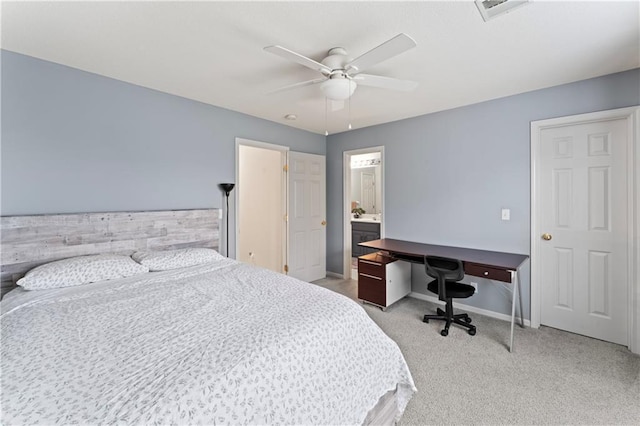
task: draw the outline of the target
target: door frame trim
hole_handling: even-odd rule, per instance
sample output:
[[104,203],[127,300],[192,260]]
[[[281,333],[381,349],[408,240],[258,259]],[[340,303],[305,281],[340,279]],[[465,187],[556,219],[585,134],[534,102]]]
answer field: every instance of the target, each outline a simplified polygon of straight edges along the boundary
[[350,166],[351,156],[356,155],[378,152],[381,154],[381,171],[382,213],[380,223],[380,237],[384,239],[385,233],[385,218],[386,214],[385,201],[385,155],[384,146],[370,147],[352,150],[343,151],[343,205],[342,209],[343,213],[343,275],[344,279],[351,279],[351,244],[351,213],[350,209],[351,179]]
[[[234,228],[234,260],[239,258],[238,246],[239,221],[239,194],[241,190],[239,179],[240,146],[242,145],[282,152],[281,153],[282,159],[282,167],[288,166],[288,152],[291,148],[287,146],[235,137],[235,181],[236,183],[234,201],[234,221],[236,225]],[[282,187],[284,196],[282,202],[282,210],[286,215],[289,195],[287,174],[282,172]],[[283,227],[283,238],[282,257],[284,264],[288,264],[288,227],[286,223]]]
[[628,280],[627,284],[628,294],[628,348],[635,353],[640,353],[640,284],[638,275],[640,270],[640,250],[634,242],[639,241],[640,211],[640,174],[638,170],[640,163],[640,106],[622,108],[536,121],[531,122],[530,164],[531,206],[530,266],[531,270],[530,286],[531,290],[531,327],[536,328],[540,327],[541,313],[541,291],[542,287],[539,282],[541,276],[540,245],[540,221],[537,214],[539,201],[536,172],[540,162],[540,143],[542,130],[562,126],[620,119],[627,120],[628,131],[627,146],[627,171],[628,229]]

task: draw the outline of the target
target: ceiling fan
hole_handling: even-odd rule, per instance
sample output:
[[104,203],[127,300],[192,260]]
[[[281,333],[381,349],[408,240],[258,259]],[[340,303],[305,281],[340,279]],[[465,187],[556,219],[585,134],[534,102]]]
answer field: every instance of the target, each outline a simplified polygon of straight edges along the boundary
[[416,46],[416,42],[406,34],[401,33],[391,39],[352,60],[348,56],[347,51],[341,47],[336,47],[329,50],[326,58],[319,62],[285,48],[277,45],[265,47],[264,50],[319,72],[324,76],[319,78],[290,85],[277,89],[271,93],[312,85],[319,84],[326,98],[334,100],[345,100],[352,96],[358,85],[368,86],[403,91],[411,91],[415,89],[418,83],[412,81],[361,73],[365,70],[383,61],[400,54]]

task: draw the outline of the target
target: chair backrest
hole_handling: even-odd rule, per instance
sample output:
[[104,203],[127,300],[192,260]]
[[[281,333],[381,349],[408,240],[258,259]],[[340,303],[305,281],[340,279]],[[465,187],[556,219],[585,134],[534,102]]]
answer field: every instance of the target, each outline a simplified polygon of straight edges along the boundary
[[464,279],[464,268],[461,260],[434,256],[425,256],[424,261],[426,273],[433,278],[440,279],[441,276],[446,281],[458,281]]

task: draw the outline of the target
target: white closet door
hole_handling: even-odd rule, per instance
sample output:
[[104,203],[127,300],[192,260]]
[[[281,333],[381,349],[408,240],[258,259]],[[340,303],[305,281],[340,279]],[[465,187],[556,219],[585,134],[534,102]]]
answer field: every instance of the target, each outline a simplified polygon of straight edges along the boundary
[[627,120],[610,120],[543,129],[541,133],[540,159],[538,169],[540,210],[533,213],[539,215],[541,226],[541,245],[541,324],[616,343],[626,345],[628,340],[628,276],[627,144]]

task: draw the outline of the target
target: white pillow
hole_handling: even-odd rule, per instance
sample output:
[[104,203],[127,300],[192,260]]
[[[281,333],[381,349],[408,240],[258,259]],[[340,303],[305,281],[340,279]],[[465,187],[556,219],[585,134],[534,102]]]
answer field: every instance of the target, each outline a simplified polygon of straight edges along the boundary
[[150,271],[160,271],[180,268],[226,259],[216,251],[208,248],[186,248],[184,249],[179,249],[162,251],[136,252],[131,256],[136,262],[148,267]]
[[22,278],[18,280],[16,284],[27,290],[49,289],[72,286],[112,279],[123,278],[143,273],[149,272],[148,268],[135,262],[128,256],[109,254],[100,254],[74,257],[48,263],[37,267],[31,270]]

